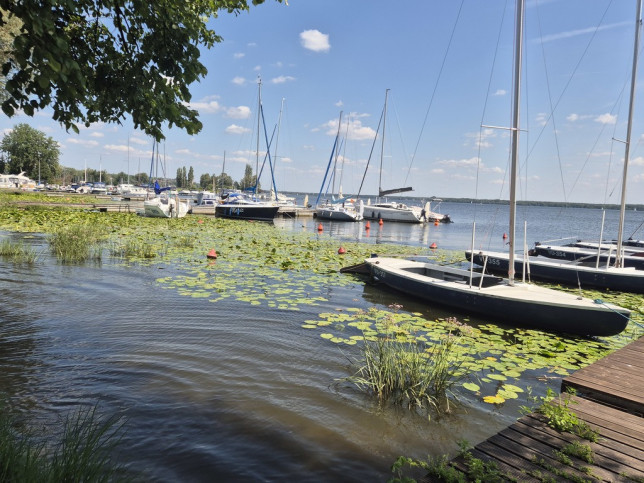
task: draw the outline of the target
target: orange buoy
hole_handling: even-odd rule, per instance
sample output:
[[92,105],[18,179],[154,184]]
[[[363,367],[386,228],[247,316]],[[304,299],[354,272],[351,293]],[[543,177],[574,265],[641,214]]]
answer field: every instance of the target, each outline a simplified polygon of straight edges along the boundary
[[340,254],[341,255],[346,253],[346,249],[345,248],[341,246],[338,250],[338,254]]
[[216,259],[218,255],[217,254],[215,250],[216,249],[212,249],[208,252],[207,257],[207,258],[212,259]]
[[370,223],[371,222],[367,221],[365,227],[366,230],[369,230],[370,228]]
[[439,221],[438,220],[434,220],[434,225],[437,226],[439,225]]
[[382,226],[383,225],[383,221],[381,217],[379,220],[379,225]]
[[323,225],[320,223],[318,226],[317,230],[319,231],[323,231]]
[[432,249],[436,249],[437,247],[437,245],[434,241],[430,246],[429,248]]
[[503,235],[503,238],[504,240],[508,238],[508,236],[505,232]]
[[204,221],[201,219],[199,219],[198,222],[198,224],[203,224]]

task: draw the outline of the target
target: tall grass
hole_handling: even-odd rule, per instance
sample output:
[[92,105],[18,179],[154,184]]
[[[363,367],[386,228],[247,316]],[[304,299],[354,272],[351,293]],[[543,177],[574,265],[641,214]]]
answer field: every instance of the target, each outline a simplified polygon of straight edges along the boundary
[[24,242],[17,242],[7,239],[3,239],[0,243],[0,256],[17,264],[21,264],[34,265],[36,258],[36,253],[33,248],[24,244]]
[[452,394],[450,389],[460,378],[460,369],[462,362],[456,355],[460,352],[454,350],[458,342],[458,331],[462,330],[462,325],[453,320],[454,330],[447,333],[436,342],[430,345],[413,337],[407,330],[394,322],[393,317],[389,316],[383,325],[384,330],[376,337],[365,337],[361,350],[361,357],[353,362],[356,367],[354,374],[346,379],[360,389],[376,397],[381,405],[388,403],[423,410],[440,412],[449,411],[449,399]]
[[124,243],[114,243],[110,248],[110,252],[112,256],[124,258],[136,258],[151,259],[157,257],[157,249],[154,244],[145,240],[130,239],[126,239]]
[[51,251],[63,263],[82,263],[91,260],[100,261],[102,257],[102,242],[105,235],[104,230],[100,227],[88,224],[75,224],[68,226],[62,226],[58,228],[50,235],[48,239]]
[[123,432],[123,424],[119,418],[100,419],[96,412],[96,408],[82,409],[66,418],[63,429],[63,433],[59,442],[52,442],[36,436],[34,432],[19,426],[14,419],[3,406],[0,415],[0,481],[33,483],[40,482],[79,482],[84,481],[101,482],[130,480],[126,470],[122,465],[112,461],[111,456],[121,440]]

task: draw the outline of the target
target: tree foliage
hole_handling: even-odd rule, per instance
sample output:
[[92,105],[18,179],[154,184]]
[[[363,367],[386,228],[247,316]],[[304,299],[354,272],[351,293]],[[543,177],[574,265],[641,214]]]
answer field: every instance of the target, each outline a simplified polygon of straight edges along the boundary
[[60,171],[59,162],[60,151],[58,143],[50,137],[26,124],[17,124],[10,133],[5,135],[0,144],[0,149],[4,154],[6,164],[5,168],[9,173],[16,174],[24,171],[31,179],[52,180],[58,176]]
[[[31,116],[37,110],[51,105],[53,117],[68,129],[78,132],[77,123],[88,125],[98,121],[119,123],[129,114],[135,127],[158,140],[163,139],[162,129],[166,122],[169,127],[176,125],[190,134],[198,133],[202,126],[196,111],[186,106],[191,98],[188,86],[206,75],[207,70],[200,60],[200,47],[210,48],[223,39],[207,26],[207,22],[221,11],[238,14],[249,9],[250,2],[246,0],[161,0],[157,1],[113,0],[98,2],[94,0],[0,0],[0,29],[6,30],[10,25],[20,25],[18,34],[13,33],[12,52],[4,57],[1,74],[6,78],[5,90],[8,96],[2,103],[3,112],[11,117],[18,109]],[[265,0],[252,0],[254,6]]]

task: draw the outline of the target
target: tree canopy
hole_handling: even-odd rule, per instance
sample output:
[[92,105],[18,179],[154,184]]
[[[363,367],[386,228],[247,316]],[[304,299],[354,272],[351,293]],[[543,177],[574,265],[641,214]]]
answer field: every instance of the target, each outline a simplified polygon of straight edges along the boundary
[[[217,17],[220,11],[237,14],[249,9],[249,0],[161,0],[157,1],[111,0],[100,2],[93,0],[0,0],[0,30],[12,30],[13,44],[2,65],[7,97],[2,101],[2,111],[11,117],[18,109],[31,116],[37,110],[50,105],[53,110],[53,120],[78,133],[77,122],[88,126],[96,121],[121,123],[127,115],[131,116],[135,127],[158,140],[163,139],[162,127],[175,125],[190,134],[198,133],[202,127],[197,112],[186,105],[192,99],[188,86],[206,75],[207,70],[200,60],[200,47],[210,48],[223,39],[207,26],[208,19]],[[265,0],[252,0],[253,5],[261,4]]]
[[5,169],[8,173],[17,174],[23,171],[31,178],[37,180],[52,180],[59,175],[59,147],[57,142],[50,137],[26,124],[17,124],[10,133],[5,135],[0,144],[0,149],[5,155]]

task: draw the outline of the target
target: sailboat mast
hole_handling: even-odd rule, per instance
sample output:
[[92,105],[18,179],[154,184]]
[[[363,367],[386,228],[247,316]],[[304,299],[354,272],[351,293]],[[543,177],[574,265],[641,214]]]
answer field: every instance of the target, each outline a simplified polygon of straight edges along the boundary
[[[277,155],[277,150],[278,144],[281,125],[281,121],[283,109],[285,98],[282,98],[277,127],[277,133],[275,141],[275,145],[273,159],[273,171],[277,170],[276,169]],[[271,177],[271,193],[275,192],[275,201],[277,201],[277,189],[272,185],[274,184]]]
[[381,142],[380,166],[379,181],[379,197],[382,192],[382,177],[383,161],[385,142],[385,131],[386,125],[387,107],[388,93],[390,89],[386,88],[385,101],[383,111],[383,128]]
[[259,153],[260,133],[261,111],[261,77],[258,77],[258,104],[257,127],[257,131],[256,154],[256,171],[255,196],[259,195],[258,194],[258,189],[259,179],[258,181],[259,173]]
[[515,31],[514,81],[513,92],[512,124],[511,133],[511,162],[510,195],[509,238],[509,268],[508,277],[510,285],[514,285],[514,276],[515,272],[514,263],[516,211],[516,189],[518,169],[519,136],[520,116],[520,90],[522,61],[523,27],[524,0],[517,0],[516,8]]
[[633,60],[631,82],[629,108],[626,137],[621,197],[620,212],[617,243],[617,251],[615,265],[617,267],[621,267],[623,263],[622,248],[625,214],[626,194],[631,138],[632,124],[638,60],[641,19],[642,0],[638,0],[636,17],[634,43]]

